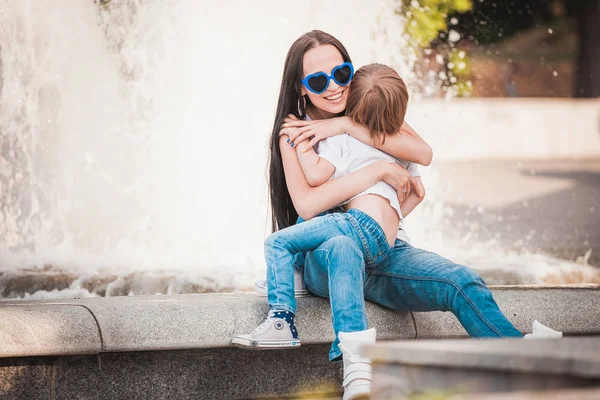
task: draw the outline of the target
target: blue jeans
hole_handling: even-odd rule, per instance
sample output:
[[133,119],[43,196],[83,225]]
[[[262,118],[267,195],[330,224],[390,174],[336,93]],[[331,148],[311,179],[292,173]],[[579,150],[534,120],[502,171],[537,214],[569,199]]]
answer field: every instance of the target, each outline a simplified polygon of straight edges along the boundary
[[[373,264],[365,263],[352,238],[340,236],[330,239],[313,251],[306,253],[305,259],[296,260],[297,265],[304,261],[304,279],[310,293],[330,299],[336,338],[329,353],[329,359],[333,360],[341,356],[337,337],[339,332],[352,332],[368,329],[364,299],[395,310],[402,311],[451,311],[456,317],[471,337],[522,337],[520,333],[501,312],[491,293],[480,276],[470,268],[452,262],[434,253],[416,248],[401,240],[397,240],[390,254],[381,263]],[[362,287],[355,283],[363,281]]]
[[[303,254],[316,249],[324,243],[335,243],[343,240],[347,253],[336,258],[327,260],[331,273],[326,276],[326,286],[343,289],[347,286],[355,286],[351,296],[346,296],[344,292],[336,293],[335,297],[339,302],[334,312],[341,308],[345,315],[357,307],[365,307],[362,292],[365,277],[364,273],[356,274],[354,270],[360,272],[379,264],[390,254],[392,247],[387,241],[384,231],[376,221],[364,212],[356,209],[351,209],[343,213],[336,212],[327,214],[273,233],[265,240],[265,256],[267,267],[268,302],[271,309],[288,311],[296,314],[296,303],[294,291],[294,267],[299,259],[304,259]],[[366,325],[366,317],[364,312],[359,317]],[[341,265],[350,265],[353,271],[349,272]]]

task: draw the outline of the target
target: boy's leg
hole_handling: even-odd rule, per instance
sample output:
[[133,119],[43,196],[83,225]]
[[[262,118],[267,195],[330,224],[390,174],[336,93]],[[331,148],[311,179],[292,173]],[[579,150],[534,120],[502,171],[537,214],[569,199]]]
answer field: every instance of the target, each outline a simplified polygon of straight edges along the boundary
[[323,243],[332,238],[348,234],[351,228],[346,215],[342,214],[328,214],[287,228],[274,233],[265,240],[265,257],[267,265],[267,277],[268,303],[271,309],[287,311],[296,314],[296,303],[294,293],[294,270],[293,265],[296,254],[310,251],[316,249]]
[[[268,301],[271,309],[266,320],[249,334],[236,335],[232,340],[232,344],[245,348],[261,349],[280,348],[292,348],[300,346],[300,340],[294,322],[296,310],[296,303],[294,295],[294,254],[315,249],[322,243],[333,237],[342,237],[346,240],[352,241],[343,235],[345,231],[349,232],[349,227],[346,216],[338,214],[331,214],[284,229],[273,234],[265,241],[265,255],[267,263],[268,295]],[[362,254],[357,246],[358,259],[362,261]],[[363,302],[361,293],[360,297]]]
[[332,310],[332,321],[336,337],[329,354],[330,361],[340,357],[342,353],[338,346],[339,342],[338,338],[339,332],[354,332],[363,331],[368,328],[363,290],[363,282],[365,278],[365,271],[364,256],[361,250],[354,240],[345,236],[340,236],[328,240],[315,250],[306,254],[304,272],[304,276],[308,290],[312,293],[325,298],[329,298]]
[[454,263],[434,253],[413,247],[405,242],[397,240],[394,248],[388,258],[376,267],[368,270],[365,286],[365,299],[396,310],[405,311],[450,311],[454,313],[465,329],[473,337],[521,337],[521,334],[502,313],[494,299],[491,292],[482,279],[475,271],[462,265]]
[[306,254],[305,273],[305,280],[310,291],[323,297],[329,297],[332,311],[333,326],[336,337],[329,353],[329,359],[333,361],[343,356],[343,376],[344,398],[362,398],[371,391],[371,381],[372,377],[370,360],[360,356],[359,349],[366,344],[373,344],[376,339],[376,332],[374,328],[368,329],[363,291],[363,282],[365,275],[364,255],[355,241],[347,237],[336,237],[326,242],[316,250]]

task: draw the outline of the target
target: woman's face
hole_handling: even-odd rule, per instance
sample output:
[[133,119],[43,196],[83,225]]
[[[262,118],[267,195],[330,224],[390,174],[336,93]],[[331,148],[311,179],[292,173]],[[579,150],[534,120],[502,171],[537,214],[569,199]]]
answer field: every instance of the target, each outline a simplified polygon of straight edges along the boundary
[[[344,63],[343,57],[337,48],[332,45],[322,45],[308,50],[303,57],[303,79],[308,75],[319,72],[323,72],[330,75],[333,68]],[[350,84],[346,86],[340,86],[331,79],[327,88],[322,94],[316,94],[310,91],[302,84],[302,95],[307,95],[310,100],[315,107],[326,113],[333,114],[337,114],[343,112],[346,107]]]

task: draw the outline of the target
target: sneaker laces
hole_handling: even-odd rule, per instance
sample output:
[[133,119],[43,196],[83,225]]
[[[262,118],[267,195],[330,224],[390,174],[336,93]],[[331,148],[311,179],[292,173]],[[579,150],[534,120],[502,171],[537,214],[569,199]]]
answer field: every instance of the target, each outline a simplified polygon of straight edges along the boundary
[[255,333],[258,333],[264,331],[272,322],[273,317],[269,315],[261,324],[252,331],[253,335]]
[[252,331],[253,335],[255,333],[261,332],[267,329],[274,319],[276,319],[274,315],[276,311],[270,310],[266,319],[257,327]]

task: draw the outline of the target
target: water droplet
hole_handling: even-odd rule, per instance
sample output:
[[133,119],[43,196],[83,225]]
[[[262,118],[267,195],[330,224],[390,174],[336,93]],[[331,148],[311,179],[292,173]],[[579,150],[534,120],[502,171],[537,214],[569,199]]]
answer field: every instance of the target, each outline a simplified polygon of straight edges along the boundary
[[448,40],[451,42],[455,42],[459,40],[460,40],[461,36],[458,32],[454,30],[450,30],[448,36]]

